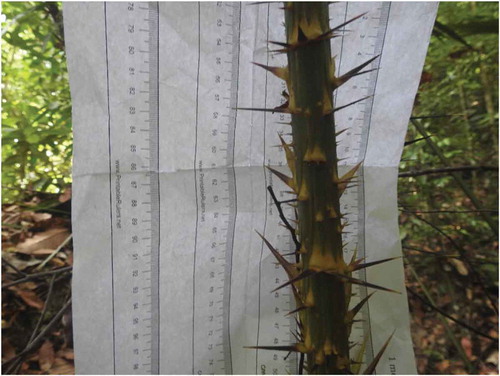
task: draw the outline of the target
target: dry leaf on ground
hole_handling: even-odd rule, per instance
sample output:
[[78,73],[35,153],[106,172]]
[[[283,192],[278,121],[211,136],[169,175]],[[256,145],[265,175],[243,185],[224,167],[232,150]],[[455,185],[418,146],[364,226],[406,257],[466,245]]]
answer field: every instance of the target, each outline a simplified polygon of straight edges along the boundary
[[54,251],[53,249],[47,248],[43,248],[32,251],[31,254],[34,256],[47,256],[53,253]]
[[[17,255],[13,252],[9,252],[5,251],[5,247],[2,253],[2,258],[4,259],[18,269],[22,271],[32,266],[40,264],[40,261],[34,258],[30,258],[29,260],[23,260]],[[11,273],[15,272],[9,267],[5,269],[10,273]]]
[[46,372],[50,370],[55,361],[55,357],[53,345],[49,340],[46,340],[39,349],[38,354],[39,355],[38,360],[40,368],[43,372]]
[[469,360],[475,360],[476,358],[473,354],[472,344],[470,339],[467,337],[462,337],[460,341],[462,347]]
[[64,360],[63,358],[56,358],[53,366],[50,371],[51,374],[64,375],[70,374],[74,374],[74,366],[72,362]]
[[63,193],[59,196],[58,200],[61,204],[62,203],[66,202],[71,199],[72,194],[72,190],[71,187],[69,187],[65,189]]
[[74,353],[73,349],[69,348],[65,348],[60,350],[56,353],[57,357],[61,357],[66,359],[69,360],[74,360]]
[[7,338],[3,337],[2,340],[2,362],[6,362],[15,357],[16,353],[15,349]]
[[41,310],[43,309],[44,303],[37,295],[34,291],[26,290],[23,289],[17,286],[13,286],[8,288],[10,289],[8,290],[14,291],[28,306]]
[[43,232],[35,235],[31,238],[26,239],[23,243],[18,244],[16,248],[18,252],[26,254],[31,254],[35,251],[41,249],[49,249],[54,250],[58,248],[71,233],[65,228],[53,228]]
[[469,274],[468,271],[468,270],[464,262],[458,259],[452,258],[448,261],[455,267],[459,274],[463,276],[467,276]]

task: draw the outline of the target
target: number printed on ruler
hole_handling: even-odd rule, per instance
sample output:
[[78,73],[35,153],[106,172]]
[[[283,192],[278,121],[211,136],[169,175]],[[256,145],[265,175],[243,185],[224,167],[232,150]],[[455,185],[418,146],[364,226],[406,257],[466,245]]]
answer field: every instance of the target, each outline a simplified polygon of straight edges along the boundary
[[156,3],[129,3],[105,3],[106,53],[108,85],[110,146],[112,214],[112,251],[113,265],[121,265],[113,268],[113,297],[114,353],[115,373],[137,374],[158,373],[157,307],[158,275],[156,270],[158,250],[158,223],[159,207],[158,202],[157,127],[156,54],[157,44],[156,33],[158,12]]
[[[390,3],[358,3],[342,2],[331,5],[332,16],[331,25],[338,25],[357,16],[362,15],[356,23],[356,27],[344,32],[341,38],[332,39],[332,51],[340,51],[336,60],[337,75],[340,75],[361,64],[377,56],[381,56],[389,12]],[[365,155],[370,125],[376,84],[380,59],[376,59],[372,64],[364,69],[372,71],[353,78],[336,91],[335,100],[341,97],[343,101],[336,101],[336,106],[341,106],[355,101],[362,98],[366,99],[335,114],[335,118],[337,130],[347,129],[339,138],[338,156],[345,159],[345,163],[350,166],[363,161]],[[359,169],[357,182],[348,188],[341,198],[342,210],[349,225],[343,239],[345,245],[345,258],[349,260],[356,251],[357,258],[365,258],[369,250],[365,249],[364,238],[364,195],[362,169]],[[370,320],[367,303],[358,315],[361,321],[353,325],[351,333],[351,340],[358,345],[352,349],[353,355],[371,333]],[[353,287],[356,296],[351,300],[351,305],[355,305],[367,295],[367,288],[358,285]],[[373,350],[371,346],[371,341],[366,341],[364,362],[369,362],[373,357]],[[354,277],[366,280],[365,270],[354,273]]]
[[210,141],[197,142],[195,159],[198,209],[195,246],[195,273],[193,315],[193,373],[202,374],[211,374],[232,373],[231,348],[229,330],[229,307],[233,240],[236,211],[236,199],[235,176],[233,165],[234,135],[236,118],[239,53],[239,31],[241,3],[199,3],[199,43],[200,53],[197,101],[205,104],[198,109],[196,129],[197,139]]
[[[158,3],[106,3],[106,43],[108,75],[111,176],[113,263],[122,267],[113,269],[115,373],[159,373],[158,308],[159,207],[158,174],[158,54]],[[195,247],[192,350],[193,356],[192,372],[200,374],[232,373],[232,365],[229,323],[233,241],[237,208],[234,162],[235,133],[238,86],[241,4],[219,2],[198,4],[199,50],[197,93],[197,105],[195,169],[197,209]],[[268,285],[261,285],[258,345],[287,345],[296,341],[291,333],[295,325],[291,316],[283,316],[293,308],[293,297],[287,289],[268,294],[285,280],[286,276],[274,263],[264,263],[261,271]],[[384,10],[382,6],[365,17],[356,31],[334,40],[338,52],[337,68],[342,74],[379,53]],[[347,163],[352,165],[363,158],[372,102],[368,100],[336,114],[337,129],[349,128],[340,141],[339,157],[348,157]],[[363,257],[365,250],[358,240],[358,234],[363,232],[363,218],[360,188],[353,187],[342,197],[343,211],[348,213],[349,226],[347,257],[357,248],[359,257]],[[294,250],[289,235],[280,228],[277,210],[268,195],[265,236],[283,253]],[[283,366],[283,353],[257,351],[256,372],[275,373],[296,373],[297,358],[292,354]],[[348,95],[343,95],[340,106],[373,93],[376,80],[376,72],[354,78],[348,84]],[[340,10],[331,12],[339,18],[331,21],[334,25],[363,13],[362,4],[332,4]],[[280,105],[273,102],[285,88],[284,83],[268,75],[266,108]],[[282,148],[266,147],[265,164],[284,166],[284,154]],[[271,144],[279,144],[276,132],[284,134],[290,131],[286,126],[268,125],[264,137]],[[273,185],[279,200],[291,198],[285,194],[270,173],[266,172],[266,184]],[[265,114],[265,123],[288,121],[288,116],[281,114]],[[272,66],[285,65],[284,56],[270,54],[267,63]],[[361,47],[349,57],[342,48],[342,43],[355,43]],[[283,11],[278,6],[270,5],[270,20],[280,19]],[[353,327],[353,339],[361,338],[367,324]],[[269,35],[269,40],[283,40],[285,35]],[[285,206],[287,218],[293,218],[294,214],[291,208]]]
[[[295,302],[289,287],[271,292],[287,280],[287,275],[268,250],[267,246],[263,244],[262,257],[259,273],[259,306],[257,346],[289,346],[297,341],[293,333],[297,329],[293,315],[286,314],[294,309]],[[289,115],[281,113],[263,113],[255,112],[255,119],[263,120],[257,124],[265,129],[265,137],[264,164],[275,167],[281,171],[288,174],[284,150],[280,144],[279,134],[289,143],[290,126],[286,123],[290,121]],[[284,228],[277,209],[272,199],[271,195],[267,194],[266,217],[263,235],[281,254],[288,254],[296,248],[292,241],[289,231]],[[295,353],[287,355],[286,351],[256,350],[256,374],[297,374],[297,357]],[[263,45],[268,40],[281,41],[285,39],[285,32],[284,27],[272,27],[276,24],[280,24],[283,17],[283,11],[279,2],[261,5],[267,8],[265,14],[266,26],[266,40],[262,41]],[[273,108],[286,102],[282,92],[287,90],[285,82],[268,73],[265,73],[265,96],[266,102],[255,107]],[[289,190],[269,170],[265,170],[265,186],[271,186],[278,200],[283,201],[294,197],[285,191]],[[286,66],[286,55],[267,52],[257,62],[270,66]],[[293,208],[283,203],[282,208],[286,217],[293,220],[295,216]],[[294,256],[286,256],[290,262],[294,262]]]

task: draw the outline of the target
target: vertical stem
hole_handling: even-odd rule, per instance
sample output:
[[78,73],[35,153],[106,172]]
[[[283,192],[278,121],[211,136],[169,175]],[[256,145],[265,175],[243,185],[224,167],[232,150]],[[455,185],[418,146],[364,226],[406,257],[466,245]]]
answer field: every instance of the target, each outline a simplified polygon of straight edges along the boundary
[[346,266],[343,259],[342,242],[342,227],[340,211],[340,193],[338,181],[337,158],[332,94],[333,70],[329,37],[319,37],[329,31],[328,3],[287,3],[285,7],[285,21],[287,38],[289,110],[292,115],[292,131],[295,156],[294,181],[298,198],[299,232],[302,246],[301,253],[301,267],[303,271],[314,271],[313,275],[300,281],[298,285],[305,308],[299,315],[303,326],[303,351],[307,353],[307,365],[309,373],[332,374],[349,374],[349,325],[346,321],[348,301],[345,281],[327,273],[326,270],[344,273]]
[[496,113],[495,108],[495,102],[491,90],[491,81],[489,77],[488,70],[488,66],[484,63],[483,56],[484,56],[482,52],[478,52],[480,53],[480,77],[483,94],[483,96],[488,117],[488,123],[491,128],[493,137],[490,139],[493,141],[493,145],[494,149],[492,155],[498,155],[498,145],[497,136],[498,128],[494,126],[496,125],[495,117]]

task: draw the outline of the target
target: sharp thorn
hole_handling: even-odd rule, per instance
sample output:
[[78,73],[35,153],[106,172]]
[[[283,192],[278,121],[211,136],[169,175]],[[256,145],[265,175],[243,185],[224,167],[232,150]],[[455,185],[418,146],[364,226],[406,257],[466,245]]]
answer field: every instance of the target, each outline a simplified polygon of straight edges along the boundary
[[247,5],[256,5],[267,4],[271,4],[274,2],[270,1],[258,1],[260,2],[255,2],[247,3]]
[[344,279],[354,284],[355,284],[368,287],[385,291],[392,292],[400,294],[398,291],[387,288],[380,286],[361,280],[342,274],[337,273],[328,271],[324,272],[335,276],[341,279]]
[[289,316],[296,313],[306,309],[309,308],[305,306],[301,306],[287,313],[285,316]]
[[360,71],[364,68],[370,64],[381,55],[377,55],[364,63],[352,69],[336,79],[336,83],[335,88],[337,88],[346,82],[351,78],[356,76],[376,70],[379,68],[372,69],[362,72]]
[[367,12],[365,12],[335,27],[320,35],[317,39],[323,38],[322,39],[329,37],[335,32],[354,21],[367,14]]
[[354,318],[357,313],[359,312],[362,307],[375,292],[372,292],[363,299],[354,307],[349,311],[351,314],[352,315],[351,318]]
[[393,336],[395,331],[393,331],[393,332],[390,336],[386,341],[375,357],[362,374],[373,374],[381,358],[387,347]]
[[297,350],[296,346],[246,346],[244,347],[249,349],[266,350],[283,351],[292,352],[297,352]]
[[277,76],[277,77],[286,81],[288,78],[288,71],[286,67],[281,67],[267,66],[259,63],[253,62],[253,64],[262,68]]
[[274,169],[269,166],[266,166],[269,170],[281,180],[289,187],[293,190],[295,189],[293,179],[282,173]]
[[372,97],[372,95],[364,97],[352,102],[342,106],[334,108],[333,112],[336,112],[341,110],[358,103]]
[[356,271],[361,269],[366,268],[379,264],[383,263],[397,259],[401,258],[399,257],[391,257],[393,258],[388,258],[375,261],[362,264],[355,263],[354,268],[353,266],[352,271]]
[[232,109],[238,110],[253,111],[270,112],[274,113],[275,112],[281,112],[277,110],[273,108],[274,109],[262,108],[253,108],[238,107]]
[[256,231],[259,236],[260,236],[279,263],[283,268],[287,274],[289,278],[293,278],[297,276],[297,272],[290,262],[288,262],[271,244],[264,236],[257,231]]
[[316,274],[316,272],[311,270],[306,270],[302,272],[294,278],[279,286],[273,290],[271,291],[274,292],[287,286],[294,283],[306,278],[314,274]]
[[276,45],[287,48],[291,47],[291,45],[287,43],[275,41],[268,41],[268,43]]
[[346,128],[344,129],[339,131],[335,133],[335,137],[337,137],[349,129],[350,128]]

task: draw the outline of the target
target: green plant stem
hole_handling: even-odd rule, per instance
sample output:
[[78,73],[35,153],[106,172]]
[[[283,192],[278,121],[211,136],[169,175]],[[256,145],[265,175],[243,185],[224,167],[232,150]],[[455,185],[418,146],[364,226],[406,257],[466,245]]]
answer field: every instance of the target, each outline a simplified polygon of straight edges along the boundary
[[[298,196],[298,212],[300,240],[302,247],[302,270],[320,271],[324,268],[345,269],[343,258],[340,207],[340,190],[333,178],[338,176],[332,93],[332,62],[329,38],[311,43],[305,43],[317,29],[319,34],[329,31],[328,3],[287,3],[285,7],[285,22],[288,45],[294,46],[287,51],[289,79],[289,108],[292,114],[293,147],[295,154],[295,185]],[[306,308],[300,314],[309,373],[330,374],[346,374],[349,370],[349,327],[345,322],[348,306],[345,282],[335,276],[320,272],[302,280],[300,287]]]
[[[393,291],[352,277],[354,271],[392,260],[392,258],[365,263],[354,254],[349,264],[345,263],[342,238],[344,224],[340,204],[340,197],[348,187],[361,164],[355,166],[343,175],[339,177],[334,112],[366,99],[362,98],[340,107],[333,107],[333,91],[354,76],[372,71],[368,67],[378,56],[372,58],[339,77],[335,77],[335,69],[331,51],[330,40],[339,29],[363,16],[355,17],[330,30],[328,3],[308,3],[290,2],[284,5],[285,17],[286,42],[269,42],[282,47],[274,52],[287,53],[288,67],[271,67],[255,63],[285,81],[289,92],[282,92],[287,101],[274,109],[242,108],[247,109],[291,114],[292,142],[288,143],[279,135],[292,176],[288,176],[270,167],[271,171],[288,186],[297,197],[293,200],[297,215],[297,230],[291,228],[280,209],[281,204],[270,190],[281,217],[292,234],[297,247],[295,264],[290,263],[263,237],[264,241],[288,275],[289,281],[276,288],[291,287],[298,307],[289,314],[298,314],[298,324],[300,331],[297,343],[290,346],[260,346],[256,348],[283,351],[295,351],[300,353],[300,370],[304,369],[310,374],[350,374],[358,367],[350,358],[350,346],[349,337],[355,316],[371,295],[366,296],[349,310],[353,284],[389,291]],[[364,371],[373,373],[392,336],[391,335]]]

